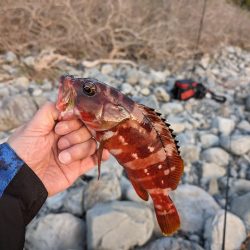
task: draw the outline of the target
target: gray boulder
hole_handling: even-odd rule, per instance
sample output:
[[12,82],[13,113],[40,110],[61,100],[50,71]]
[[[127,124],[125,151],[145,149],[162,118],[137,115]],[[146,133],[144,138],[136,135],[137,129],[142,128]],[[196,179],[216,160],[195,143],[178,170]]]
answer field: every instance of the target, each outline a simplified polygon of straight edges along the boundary
[[204,227],[206,221],[209,217],[214,216],[219,209],[219,205],[215,201],[212,196],[202,189],[198,187],[193,185],[186,184],[184,185],[180,185],[171,195],[174,202],[180,215],[181,223],[181,230],[192,233],[201,233]]
[[219,140],[218,136],[217,136],[213,134],[204,134],[200,136],[200,139],[202,146],[204,149],[215,146],[218,146],[219,142]]
[[167,238],[161,238],[150,243],[140,248],[136,248],[136,250],[183,250],[203,250],[203,248],[197,244],[183,239],[181,238],[177,238],[169,237]]
[[218,117],[216,118],[217,120],[217,124],[219,132],[224,135],[229,135],[234,130],[235,126],[235,122],[231,119],[226,118],[222,117]]
[[30,119],[33,116],[37,109],[35,104],[31,97],[28,94],[24,93],[26,94],[22,94],[16,95],[13,99],[13,97],[6,98],[2,104],[2,106],[0,109],[0,131],[3,131],[12,129],[19,126]]
[[[206,240],[206,244],[205,242],[206,249],[214,250],[218,250],[221,249],[222,245],[223,236],[224,216],[224,210],[221,210],[217,212],[217,213],[214,217],[209,220],[208,221],[205,228],[204,237]],[[233,250],[238,249],[246,237],[246,232],[245,227],[242,221],[238,217],[233,214],[229,213],[227,213],[227,225],[226,230],[225,249],[229,250]]]
[[231,139],[230,146],[230,150],[233,154],[238,155],[243,155],[249,151],[250,151],[250,137],[249,135],[247,136],[232,136]]
[[69,249],[80,250],[84,249],[85,241],[85,225],[83,220],[77,218],[70,214],[66,213],[60,214],[50,214],[43,217],[30,224],[26,232],[26,236],[25,249],[30,250],[45,250],[67,250]]
[[87,211],[87,235],[88,249],[96,249],[123,250],[127,250],[132,248],[136,246],[140,246],[146,243],[150,238],[152,234],[154,225],[153,222],[153,216],[151,210],[141,204],[133,202],[122,201],[122,202],[115,201],[110,203],[98,204],[91,209]]
[[89,184],[86,188],[84,192],[84,199],[83,197],[84,206],[85,210],[87,210],[95,205],[96,203],[101,202],[110,201],[120,199],[121,195],[121,187],[118,179],[116,175],[108,174],[107,175],[103,175],[99,180],[96,178],[89,182]]
[[236,197],[232,200],[231,207],[231,211],[235,214],[239,216],[244,222],[246,226],[248,232],[250,232],[250,192],[248,192],[248,193],[238,197]]
[[218,147],[213,147],[215,148],[210,148],[203,151],[201,155],[201,158],[206,161],[210,163],[214,163],[220,166],[224,166],[228,165],[229,161],[229,154],[224,150]]

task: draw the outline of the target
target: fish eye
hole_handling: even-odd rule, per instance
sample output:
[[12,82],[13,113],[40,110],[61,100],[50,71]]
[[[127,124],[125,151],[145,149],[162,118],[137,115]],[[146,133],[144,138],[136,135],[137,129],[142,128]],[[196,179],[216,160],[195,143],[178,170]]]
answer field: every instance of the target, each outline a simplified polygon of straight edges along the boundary
[[91,82],[89,82],[83,85],[83,90],[84,94],[88,95],[89,96],[94,96],[96,93],[96,86]]

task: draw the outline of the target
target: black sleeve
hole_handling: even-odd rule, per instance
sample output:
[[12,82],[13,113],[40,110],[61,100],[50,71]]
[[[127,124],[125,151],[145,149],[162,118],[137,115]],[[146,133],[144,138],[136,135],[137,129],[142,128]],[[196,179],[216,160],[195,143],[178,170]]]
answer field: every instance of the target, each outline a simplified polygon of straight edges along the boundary
[[5,190],[3,195],[0,199],[0,250],[18,250],[23,249],[25,236],[25,227],[32,219],[37,213],[45,201],[47,197],[48,193],[44,186],[40,180],[36,175],[28,166],[24,164],[9,184]]

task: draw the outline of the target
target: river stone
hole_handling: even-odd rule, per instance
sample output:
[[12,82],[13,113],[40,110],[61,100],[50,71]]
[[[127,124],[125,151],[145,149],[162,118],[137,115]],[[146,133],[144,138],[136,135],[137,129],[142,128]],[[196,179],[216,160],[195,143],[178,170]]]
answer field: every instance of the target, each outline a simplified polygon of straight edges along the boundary
[[85,241],[84,237],[85,233],[85,226],[84,221],[70,214],[66,213],[60,214],[50,214],[43,217],[31,224],[28,228],[26,232],[26,238],[25,249],[30,250],[36,249],[37,250],[70,250],[68,249],[80,250],[84,249]]
[[31,97],[28,94],[24,93],[26,94],[21,94],[17,95],[13,98],[9,97],[5,99],[0,110],[0,131],[4,131],[12,129],[19,126],[20,125],[29,120],[33,116],[37,109],[35,104]]
[[215,146],[218,146],[219,142],[219,140],[218,136],[217,136],[213,134],[204,134],[200,136],[200,139],[202,146],[204,149]]
[[158,88],[157,86],[154,90],[154,94],[156,97],[158,101],[164,102],[168,102],[170,100],[170,96],[169,95],[165,90],[163,87],[158,86]]
[[230,158],[228,153],[224,150],[218,147],[213,147],[215,148],[210,148],[203,151],[201,155],[202,160],[204,160],[210,163],[214,163],[219,165],[220,166],[224,166],[228,165],[229,161]]
[[183,239],[181,238],[177,238],[170,237],[166,238],[161,238],[154,241],[140,248],[136,248],[136,250],[203,250],[203,248],[197,244]]
[[231,133],[235,127],[235,122],[231,119],[226,118],[222,117],[217,117],[217,123],[219,131],[220,132],[222,133],[220,134],[227,135],[231,134]]
[[163,114],[167,115],[170,114],[174,114],[179,113],[183,111],[183,107],[180,103],[174,102],[168,102],[170,103],[166,103],[162,105],[161,109]]
[[230,150],[233,154],[238,155],[243,155],[250,151],[250,135],[246,135],[244,136],[233,136],[231,137]]
[[152,234],[154,225],[153,222],[153,216],[151,210],[140,203],[124,201],[115,201],[110,203],[98,204],[91,209],[87,211],[87,237],[88,249],[94,249],[125,250],[131,249],[136,246],[140,246],[146,243],[150,238]]
[[177,189],[171,194],[171,196],[175,204],[180,215],[181,221],[181,230],[186,232],[193,233],[201,233],[208,218],[215,215],[215,214],[219,209],[219,205],[215,201],[212,196],[202,189],[198,187],[193,185],[186,184],[184,185],[179,185]]
[[246,226],[248,233],[250,233],[250,196],[250,192],[247,193],[241,196],[237,197],[236,197],[232,200],[231,207],[231,211],[240,217],[244,222]]
[[67,195],[68,191],[66,190],[64,191],[59,193],[53,196],[47,198],[46,203],[45,203],[48,209],[52,212],[58,212],[62,209],[64,201]]
[[65,211],[75,215],[78,216],[82,216],[83,212],[84,212],[83,205],[83,197],[84,187],[81,186],[79,187],[69,189],[66,197],[64,201],[64,209]]
[[107,175],[102,175],[100,179],[96,178],[90,181],[84,192],[84,199],[83,197],[84,206],[85,210],[87,210],[95,205],[96,203],[101,202],[110,201],[120,199],[121,195],[121,187],[118,179],[116,175],[110,174],[105,174]]
[[205,181],[210,180],[212,178],[218,178],[224,176],[226,172],[226,169],[223,167],[216,165],[218,164],[212,163],[208,163],[204,162],[202,165],[202,176]]
[[113,69],[113,66],[110,64],[104,64],[101,69],[101,73],[105,75],[107,75],[111,73],[112,73]]
[[185,163],[191,163],[199,160],[200,150],[200,148],[198,146],[194,145],[182,145],[180,149],[181,155]]
[[[208,220],[205,227],[204,237],[206,240],[206,244],[205,242],[206,249],[214,250],[218,250],[221,249],[222,245],[223,234],[224,218],[224,210],[219,210],[216,215]],[[245,227],[243,223],[240,218],[229,212],[227,214],[227,225],[226,230],[225,249],[228,250],[234,250],[239,249],[240,246],[246,237],[246,232]]]

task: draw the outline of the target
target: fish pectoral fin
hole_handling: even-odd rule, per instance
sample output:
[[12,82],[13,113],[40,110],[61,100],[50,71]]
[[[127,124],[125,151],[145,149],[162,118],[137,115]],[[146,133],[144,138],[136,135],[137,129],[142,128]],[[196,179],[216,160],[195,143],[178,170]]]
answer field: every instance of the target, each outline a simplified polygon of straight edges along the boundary
[[130,181],[132,184],[138,196],[142,199],[146,201],[148,201],[149,196],[147,191],[143,188],[141,187],[140,183],[132,178],[133,177],[128,176]]
[[104,142],[102,141],[101,141],[97,150],[98,166],[98,180],[100,179],[101,171],[101,167],[102,155],[104,146]]

